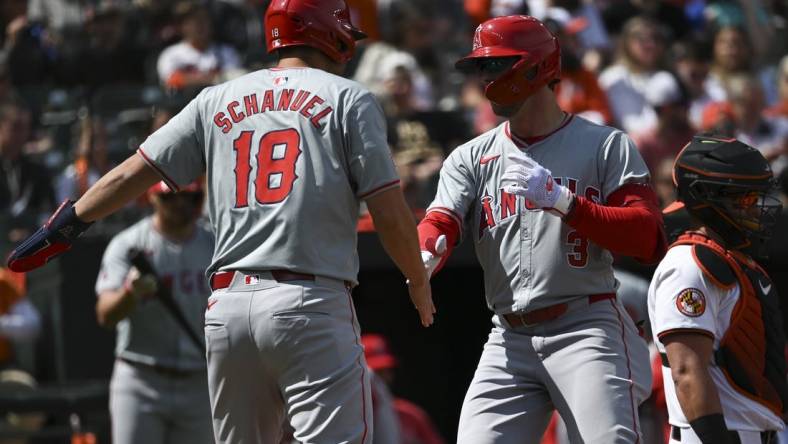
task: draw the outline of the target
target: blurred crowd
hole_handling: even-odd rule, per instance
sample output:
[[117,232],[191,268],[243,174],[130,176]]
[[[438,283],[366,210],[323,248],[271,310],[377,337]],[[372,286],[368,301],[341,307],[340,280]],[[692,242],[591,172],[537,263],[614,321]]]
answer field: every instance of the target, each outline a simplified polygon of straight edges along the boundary
[[[788,171],[788,2],[781,0],[349,0],[356,24],[369,34],[349,66],[347,76],[362,83],[378,96],[388,119],[388,138],[407,198],[414,211],[426,208],[434,194],[442,161],[455,146],[501,123],[484,97],[479,81],[456,72],[454,62],[469,49],[474,28],[489,17],[525,13],[542,20],[560,38],[563,72],[556,93],[563,109],[595,122],[620,128],[632,135],[651,172],[653,183],[663,204],[673,201],[671,170],[674,157],[697,131],[710,131],[733,136],[763,151],[786,190]],[[3,0],[0,5],[0,254],[5,257],[11,246],[31,233],[64,198],[76,199],[106,171],[133,153],[145,137],[179,111],[202,88],[275,63],[265,51],[263,17],[268,0]],[[92,229],[87,235],[110,237],[148,212],[142,200]],[[0,328],[6,314],[28,313],[30,307],[12,309],[24,286],[15,282],[13,302],[0,304]],[[27,314],[28,324],[13,331],[29,335],[32,315]]]
[[[453,62],[468,49],[474,26],[491,16],[526,13],[543,20],[561,40],[563,73],[556,92],[563,109],[599,123],[622,128],[634,138],[651,171],[654,183],[665,203],[672,199],[669,172],[673,157],[694,132],[711,130],[732,135],[759,148],[771,161],[779,176],[788,162],[788,40],[786,32],[787,3],[783,1],[625,0],[351,0],[355,22],[369,34],[346,73],[378,95],[388,118],[388,139],[412,208],[425,208],[433,195],[443,157],[458,144],[499,124],[477,80],[454,71]],[[0,153],[4,181],[0,181],[0,252],[23,237],[65,197],[77,198],[108,169],[130,155],[144,138],[186,104],[201,88],[271,65],[275,61],[265,53],[262,19],[268,0],[157,1],[147,0],[5,0],[0,9]],[[108,231],[118,231],[125,223],[118,220]]]

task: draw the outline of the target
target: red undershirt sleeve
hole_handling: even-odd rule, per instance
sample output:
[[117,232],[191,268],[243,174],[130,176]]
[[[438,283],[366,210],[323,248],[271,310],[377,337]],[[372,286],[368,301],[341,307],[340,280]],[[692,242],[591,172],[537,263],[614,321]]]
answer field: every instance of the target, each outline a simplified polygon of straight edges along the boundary
[[433,275],[441,269],[450,255],[453,248],[456,244],[460,234],[460,227],[456,220],[450,216],[441,212],[435,211],[427,213],[426,217],[420,222],[417,228],[419,236],[420,249],[423,251],[429,251],[436,255],[434,248],[437,238],[441,235],[446,235],[446,250],[439,263],[434,270]]
[[607,205],[598,204],[581,196],[576,197],[573,208],[564,220],[566,223],[593,242],[615,254],[633,257],[641,262],[649,264],[659,262],[667,250],[667,240],[664,232],[662,216],[657,204],[656,195],[649,186],[641,184],[624,184],[608,196]]

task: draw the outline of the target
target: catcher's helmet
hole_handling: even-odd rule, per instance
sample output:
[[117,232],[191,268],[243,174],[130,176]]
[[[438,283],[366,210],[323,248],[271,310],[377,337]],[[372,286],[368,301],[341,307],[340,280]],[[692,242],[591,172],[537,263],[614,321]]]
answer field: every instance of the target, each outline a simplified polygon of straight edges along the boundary
[[724,138],[708,135],[698,135],[679,152],[674,164],[673,181],[677,188],[677,200],[663,211],[667,213],[683,208],[723,238],[729,248],[740,249],[752,246],[759,250],[770,237],[782,206],[776,196],[776,184],[769,163],[758,150],[735,139]]
[[344,0],[273,0],[266,11],[265,22],[267,49],[269,53],[281,48],[292,46],[304,45],[316,48],[336,62],[345,63],[349,61],[353,55],[356,41],[365,38],[366,34],[352,24],[348,8]]
[[485,62],[508,62],[507,68],[497,78],[486,86],[485,95],[490,101],[503,106],[512,105],[522,101],[542,87],[560,79],[560,50],[558,39],[538,20],[530,16],[519,15],[493,18],[478,26],[474,35],[472,52],[457,62],[454,67],[465,72],[475,72],[483,68]]

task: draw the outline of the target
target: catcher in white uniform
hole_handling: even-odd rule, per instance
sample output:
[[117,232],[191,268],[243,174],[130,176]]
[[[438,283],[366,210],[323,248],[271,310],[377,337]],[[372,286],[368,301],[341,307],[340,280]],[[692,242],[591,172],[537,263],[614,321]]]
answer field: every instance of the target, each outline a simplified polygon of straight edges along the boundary
[[678,190],[678,201],[666,208],[666,213],[686,208],[696,226],[678,238],[656,270],[649,290],[648,305],[655,341],[662,358],[662,369],[671,430],[671,443],[716,444],[749,444],[776,443],[775,431],[782,430],[788,392],[786,381],[785,342],[777,293],[769,277],[753,258],[762,255],[781,208],[769,164],[759,151],[737,140],[702,135],[696,137],[679,153],[674,166],[674,182]]

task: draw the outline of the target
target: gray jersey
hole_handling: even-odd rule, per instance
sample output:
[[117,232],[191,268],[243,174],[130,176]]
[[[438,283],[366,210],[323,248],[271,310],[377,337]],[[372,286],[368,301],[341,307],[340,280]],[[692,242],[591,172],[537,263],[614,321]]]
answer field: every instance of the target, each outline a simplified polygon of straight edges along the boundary
[[[114,237],[104,253],[101,269],[95,288],[97,293],[122,288],[131,265],[128,259],[130,249],[140,249],[145,251],[151,264],[160,278],[170,287],[174,298],[196,333],[203,330],[204,314],[210,293],[204,273],[213,252],[213,235],[198,224],[192,238],[183,243],[176,243],[164,237],[153,227],[152,218],[147,217]],[[206,368],[205,357],[195,346],[160,302],[153,298],[141,300],[129,316],[117,324],[116,356],[133,361],[187,370]]]
[[188,183],[205,171],[207,175],[209,217],[216,236],[216,250],[209,271],[283,269],[354,281],[358,270],[356,247],[356,226],[360,200],[399,184],[385,137],[386,133],[382,110],[372,95],[355,82],[312,68],[262,70],[205,90],[180,113],[143,143],[139,153],[173,185]]
[[[504,192],[500,185],[500,177],[504,171],[507,152],[520,149],[509,133],[508,121],[454,150],[443,165],[436,197],[428,211],[439,211],[454,217],[463,228],[464,235],[473,239],[477,256],[485,273],[485,290],[489,308],[498,314],[524,310],[531,310],[569,300],[584,295],[615,292],[616,284],[612,269],[612,255],[577,232],[559,218],[538,209],[530,209],[524,199]],[[604,204],[608,195],[627,182],[648,182],[648,170],[634,145],[626,134],[612,128],[597,125],[574,115],[563,127],[543,140],[523,148],[537,162],[551,171],[555,180],[579,195]]]

